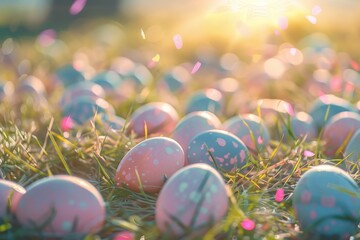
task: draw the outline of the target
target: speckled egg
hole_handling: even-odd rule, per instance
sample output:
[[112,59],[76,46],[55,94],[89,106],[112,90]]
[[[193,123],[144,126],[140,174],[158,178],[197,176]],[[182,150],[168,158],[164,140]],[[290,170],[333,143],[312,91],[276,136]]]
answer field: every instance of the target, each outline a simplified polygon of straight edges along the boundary
[[270,135],[268,130],[261,118],[253,114],[243,114],[245,115],[240,115],[233,117],[226,121],[223,125],[224,130],[228,131],[238,137],[246,145],[248,149],[255,153],[263,151],[270,141]]
[[[156,203],[156,224],[158,228],[163,235],[172,236],[185,239],[191,239],[191,237],[198,236],[202,234],[214,224],[220,221],[226,214],[229,206],[227,189],[223,179],[217,171],[208,165],[199,163],[185,167],[174,174],[166,183],[160,193]],[[193,231],[187,236],[186,230],[181,226],[185,226]]]
[[358,130],[357,130],[351,138],[344,152],[343,156],[347,158],[347,160],[348,160],[354,163],[357,163],[360,158],[360,129]]
[[331,119],[333,116],[341,112],[347,111],[356,112],[356,110],[347,100],[337,97],[333,95],[323,95],[314,101],[314,102],[309,112],[314,121],[314,123],[317,129],[319,129],[326,125]]
[[187,114],[191,112],[200,111],[208,111],[217,114],[217,115],[221,113],[223,109],[223,100],[224,102],[223,96],[221,92],[215,89],[210,88],[208,89],[202,90],[193,94],[190,98],[187,104],[185,112]]
[[[282,134],[284,135],[285,139],[292,139],[294,140],[307,138],[305,140],[307,141],[311,141],[316,139],[317,135],[317,130],[315,126],[314,122],[311,116],[305,112],[299,112],[290,118],[290,124],[286,123],[287,126],[284,125],[282,129]],[[291,129],[291,131],[293,135],[292,137],[289,132]],[[287,121],[286,118],[285,121]]]
[[324,152],[328,157],[334,157],[345,149],[347,143],[355,132],[360,128],[360,114],[353,112],[341,112],[332,117],[330,121],[325,125],[323,134],[321,139],[325,141]]
[[74,84],[84,81],[85,79],[84,75],[79,71],[76,69],[71,65],[66,65],[57,70],[54,76],[55,82],[62,84],[66,88]]
[[96,188],[88,182],[78,177],[61,175],[47,177],[35,182],[28,187],[26,192],[20,200],[16,212],[16,216],[22,226],[31,228],[43,226],[42,231],[46,233],[52,233],[64,236],[70,233],[86,234],[98,232],[102,227],[106,218],[105,204],[100,194]]
[[172,138],[179,143],[184,150],[186,155],[188,145],[193,137],[202,132],[209,130],[218,129],[221,127],[221,123],[217,116],[210,112],[206,111],[200,111],[196,112],[193,112],[187,115],[180,120],[172,134]]
[[226,131],[218,130],[210,130],[199,134],[192,138],[187,148],[187,154],[186,156],[188,164],[201,163],[205,163],[210,165],[218,169],[221,169],[228,172],[232,172],[239,168],[243,167],[246,163],[249,155],[249,151],[245,145],[239,138],[232,134]]
[[129,188],[135,191],[141,191],[141,185],[145,192],[153,193],[155,192],[159,192],[166,180],[178,170],[184,166],[184,152],[180,145],[172,139],[164,137],[155,137],[143,141],[131,149],[122,159],[117,169],[115,178],[117,186],[125,185]]
[[329,165],[321,165],[312,168],[303,175],[298,182],[295,188],[293,196],[293,206],[300,225],[301,229],[312,236],[312,239],[317,239],[321,237],[321,239],[349,239],[349,237],[357,232],[360,214],[360,203],[359,199],[349,193],[359,194],[359,188],[354,180],[344,171],[337,167]]
[[154,134],[159,135],[168,135],[174,130],[178,120],[179,119],[178,114],[174,108],[170,104],[163,102],[152,102],[144,105],[137,109],[132,115],[129,121],[129,124],[127,128],[127,133],[134,133],[137,137],[141,137],[145,136],[145,125],[146,127],[148,136]]
[[10,211],[14,213],[16,211],[19,201],[26,191],[24,188],[16,183],[9,181],[0,179],[0,219],[6,216],[7,210],[7,206],[9,198],[10,198],[11,207]]

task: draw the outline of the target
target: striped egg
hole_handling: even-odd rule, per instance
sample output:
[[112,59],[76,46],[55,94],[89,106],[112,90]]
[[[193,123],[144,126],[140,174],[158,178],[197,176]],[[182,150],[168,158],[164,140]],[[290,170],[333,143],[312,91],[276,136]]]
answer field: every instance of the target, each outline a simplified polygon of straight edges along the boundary
[[329,165],[321,165],[312,168],[302,176],[296,185],[293,196],[293,206],[295,210],[296,216],[299,222],[301,229],[313,239],[349,239],[351,235],[356,234],[360,216],[360,202],[357,196],[359,193],[359,188],[354,180],[344,171],[337,167]]
[[118,166],[115,178],[117,186],[121,187],[123,185],[135,191],[141,191],[141,187],[146,192],[152,193],[159,192],[161,188],[167,179],[178,170],[184,166],[184,152],[180,145],[172,139],[164,137],[154,137],[141,142],[131,149],[123,158]]
[[240,115],[233,117],[226,121],[223,125],[224,130],[228,131],[236,136],[244,142],[248,149],[255,153],[260,152],[265,149],[265,147],[269,144],[270,140],[270,135],[268,130],[261,118],[253,114],[243,114],[245,115]]
[[249,155],[249,151],[245,145],[239,138],[232,134],[228,132],[220,130],[210,130],[199,134],[192,138],[187,148],[187,154],[186,156],[188,164],[201,163],[205,163],[211,165],[219,170],[223,170],[227,172],[233,172],[237,169],[241,169],[246,164]]
[[163,102],[152,102],[144,105],[137,109],[132,115],[129,121],[129,124],[127,128],[127,133],[134,133],[138,137],[144,137],[147,131],[147,135],[169,135],[174,129],[177,123],[178,119],[178,114],[174,108],[170,104]]
[[180,120],[172,134],[172,138],[179,143],[184,150],[186,155],[188,145],[193,137],[202,132],[209,130],[218,129],[221,127],[221,123],[217,116],[210,112],[204,111],[194,112],[190,113],[184,117]]
[[[227,189],[223,179],[217,171],[208,165],[199,163],[187,166],[175,173],[166,183],[160,193],[156,203],[156,224],[163,236],[172,236],[178,239],[193,239],[194,236],[198,236],[202,234],[214,224],[220,221],[226,214],[229,206]],[[188,227],[192,232],[186,233]]]
[[322,137],[322,140],[325,142],[324,151],[325,154],[330,157],[334,157],[340,154],[345,149],[346,145],[351,138],[354,133],[360,128],[360,114],[353,112],[341,112],[332,117],[330,121],[325,125],[324,130]]
[[9,181],[1,179],[0,180],[0,219],[5,217],[7,214],[7,208],[8,202],[10,199],[10,210],[13,214],[16,210],[19,202],[22,196],[25,194],[26,190],[21,186],[16,183]]
[[96,188],[88,182],[78,177],[62,175],[57,175],[44,178],[35,182],[28,187],[26,192],[20,200],[16,209],[16,216],[22,226],[28,228],[38,228],[42,225],[42,232],[48,234],[56,234],[63,237],[69,234],[77,234],[82,235],[99,232],[104,224],[106,215],[105,204],[102,197]]

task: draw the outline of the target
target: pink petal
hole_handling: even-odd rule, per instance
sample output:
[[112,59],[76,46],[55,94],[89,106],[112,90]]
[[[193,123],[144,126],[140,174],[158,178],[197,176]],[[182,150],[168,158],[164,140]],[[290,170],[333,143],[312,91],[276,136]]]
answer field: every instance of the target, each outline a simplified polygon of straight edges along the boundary
[[315,24],[317,23],[317,18],[315,16],[309,15],[305,17],[307,18],[307,19],[310,23]]
[[255,225],[255,222],[249,219],[245,219],[245,220],[241,222],[241,224],[242,228],[248,231],[252,231],[255,227],[256,223]]
[[312,157],[316,154],[308,150],[305,150],[303,154],[305,157]]
[[87,0],[75,0],[71,6],[70,9],[70,14],[72,15],[76,15],[80,13],[83,9],[85,6],[87,2]]
[[191,74],[195,74],[200,68],[202,64],[200,64],[202,63],[198,61],[198,63],[197,61],[193,68],[191,72]]
[[74,122],[71,118],[70,116],[66,116],[68,117],[64,117],[61,121],[61,127],[62,131],[66,132],[67,131],[71,130],[74,126]]
[[134,240],[135,238],[135,237],[134,233],[133,233],[129,231],[124,231],[122,232],[121,232],[117,234],[113,237],[113,240]]
[[182,37],[178,34],[174,36],[173,39],[176,49],[180,49],[184,46],[183,45]]
[[277,190],[275,196],[275,201],[277,202],[281,202],[283,201],[285,196],[284,189],[280,188],[278,189]]

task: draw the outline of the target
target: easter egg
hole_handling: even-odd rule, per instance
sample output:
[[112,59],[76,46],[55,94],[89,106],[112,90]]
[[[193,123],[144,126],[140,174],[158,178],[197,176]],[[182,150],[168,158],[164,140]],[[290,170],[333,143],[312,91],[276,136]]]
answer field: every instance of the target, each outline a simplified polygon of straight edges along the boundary
[[64,92],[61,98],[60,102],[60,106],[63,107],[68,104],[69,104],[74,101],[76,101],[77,98],[84,97],[91,99],[96,99],[100,97],[101,98],[105,97],[105,92],[103,88],[99,85],[88,81],[84,82],[75,83],[68,88]]
[[227,189],[223,179],[215,169],[206,164],[199,163],[187,166],[175,173],[166,183],[160,193],[156,203],[156,224],[158,228],[164,235],[189,237],[184,235],[186,230],[181,226],[185,226],[193,231],[192,235],[199,235],[203,233],[214,224],[220,221],[226,214],[229,206]]
[[321,139],[325,141],[324,152],[328,157],[334,157],[345,149],[346,145],[352,136],[360,127],[360,114],[353,112],[341,112],[332,117],[330,121],[325,125],[323,134]]
[[356,112],[356,110],[347,100],[337,97],[333,95],[323,95],[314,101],[314,102],[309,112],[314,121],[314,123],[317,129],[319,129],[326,125],[330,120],[333,116],[341,112],[347,111]]
[[26,191],[24,188],[16,183],[9,181],[1,179],[0,180],[0,219],[5,217],[7,212],[8,201],[10,200],[10,207],[11,207],[10,211],[14,213],[16,211],[19,201]]
[[12,82],[9,81],[4,83],[0,82],[0,100],[1,100],[5,97],[7,97],[13,94],[14,91],[14,87]]
[[221,123],[219,119],[213,113],[205,111],[194,112],[190,113],[182,118],[176,126],[175,130],[172,134],[172,138],[179,143],[184,150],[185,155],[187,151],[187,147],[190,142],[190,140],[198,134],[205,131],[209,130],[218,129],[221,127]]
[[184,152],[180,145],[172,139],[164,137],[154,137],[141,142],[131,149],[122,159],[117,169],[115,178],[117,186],[125,185],[129,188],[135,191],[141,191],[141,187],[146,192],[152,193],[159,192],[161,188],[167,179],[178,170],[184,166]]
[[100,73],[99,73],[93,77],[90,81],[101,86],[104,90],[108,92],[115,91],[117,88],[122,82],[123,81],[119,74],[114,71],[105,71]]
[[253,114],[243,114],[245,115],[240,115],[233,117],[226,121],[223,125],[224,130],[228,131],[238,137],[246,146],[250,150],[254,152],[258,152],[264,150],[266,146],[270,141],[270,135],[268,130],[261,118]]
[[22,94],[31,94],[35,96],[44,96],[46,95],[46,91],[44,83],[38,78],[33,76],[28,76],[24,78],[23,78],[17,89],[18,92]]
[[55,82],[62,84],[66,88],[76,83],[78,83],[84,81],[85,79],[84,75],[79,71],[76,69],[71,65],[65,65],[56,71],[55,76],[54,75]]
[[125,125],[126,120],[124,118],[114,115],[105,114],[101,114],[101,120],[104,125],[108,128],[114,130],[119,131],[123,130],[123,129]]
[[357,232],[360,214],[360,202],[358,198],[350,193],[359,194],[359,188],[354,180],[344,171],[337,167],[329,165],[321,165],[312,168],[302,176],[296,185],[293,196],[293,206],[295,210],[296,216],[299,222],[301,229],[310,235],[314,239],[349,239],[349,237]]
[[242,167],[246,164],[249,155],[249,151],[245,145],[239,138],[232,134],[228,132],[220,130],[210,130],[201,133],[192,138],[187,148],[187,154],[186,156],[188,164],[201,163],[205,163],[210,165],[220,170],[221,169],[227,172],[233,172],[237,169]]
[[28,187],[26,192],[20,200],[16,212],[16,216],[22,226],[32,228],[43,226],[42,231],[45,233],[51,233],[65,236],[70,233],[86,234],[99,232],[104,224],[106,215],[105,204],[101,195],[95,187],[88,182],[78,177],[61,175],[44,178],[35,182]]
[[345,149],[343,156],[347,158],[347,160],[348,160],[354,163],[357,163],[360,158],[360,129],[358,130],[357,130],[351,138],[347,145],[347,146]]
[[260,116],[264,121],[267,126],[271,126],[275,125],[275,123],[280,121],[278,117],[282,117],[285,120],[289,117],[294,115],[294,110],[291,104],[285,101],[278,99],[260,99],[259,101],[253,102],[251,108],[252,108],[254,113]]
[[188,82],[191,80],[191,77],[187,70],[183,67],[179,66],[177,66],[170,71],[164,74],[164,75],[160,82],[160,87],[163,85],[169,90],[172,92],[177,92],[183,90]]
[[132,115],[129,121],[129,124],[127,128],[127,132],[129,133],[133,132],[137,137],[141,137],[145,136],[145,129],[148,135],[154,134],[163,135],[167,135],[171,133],[174,129],[177,123],[178,119],[178,114],[174,108],[170,104],[163,102],[152,102],[144,105],[137,109]]
[[216,114],[220,114],[222,112],[223,108],[223,100],[224,102],[223,96],[221,92],[215,89],[207,89],[199,91],[193,94],[190,98],[186,106],[186,111],[185,109],[186,114],[197,111],[208,111]]
[[[283,126],[282,130],[282,134],[284,134],[285,139],[294,139],[292,140],[302,139],[306,138],[306,141],[311,141],[317,138],[317,130],[314,124],[312,117],[308,114],[304,112],[299,112],[290,118],[290,124],[286,123],[286,126]],[[290,136],[289,130],[290,131],[292,132],[293,136]]]

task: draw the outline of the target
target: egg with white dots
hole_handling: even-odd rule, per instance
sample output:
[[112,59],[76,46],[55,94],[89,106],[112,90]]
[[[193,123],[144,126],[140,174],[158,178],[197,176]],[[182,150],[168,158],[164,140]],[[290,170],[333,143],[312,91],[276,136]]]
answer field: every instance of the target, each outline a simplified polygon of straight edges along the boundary
[[[201,163],[187,166],[175,173],[166,183],[160,193],[156,203],[156,224],[163,236],[171,236],[186,239],[191,239],[196,236],[204,234],[210,227],[223,219],[227,213],[229,205],[228,200],[228,192],[224,181],[218,172],[213,168],[206,164]],[[182,226],[189,228],[192,231],[188,234]]]
[[[9,213],[14,213],[16,210],[19,202],[22,196],[25,194],[26,190],[20,185],[14,182],[6,180],[0,179],[0,219],[4,218]],[[10,212],[7,211],[8,203],[9,201],[10,203]]]
[[244,115],[239,115],[231,118],[226,121],[223,125],[223,129],[235,135],[243,141],[248,148],[250,150],[255,153],[263,151],[270,141],[270,135],[268,130],[261,118],[253,114],[242,114]]
[[219,129],[221,128],[221,123],[218,117],[212,113],[207,111],[199,111],[197,112],[193,112],[188,114],[181,119],[176,126],[176,127],[172,134],[172,138],[179,143],[182,147],[186,155],[186,150],[188,145],[193,137],[200,133],[208,130]]
[[359,188],[355,181],[344,171],[337,167],[329,165],[321,165],[312,168],[305,173],[300,179],[296,185],[293,195],[292,201],[296,216],[299,222],[300,228],[313,239],[348,239],[357,232],[360,216],[360,201],[358,197],[359,193]]
[[35,229],[42,226],[41,231],[47,234],[55,234],[64,237],[70,234],[78,234],[80,235],[93,234],[101,230],[105,222],[106,217],[105,204],[101,195],[95,187],[85,180],[74,176],[60,175],[56,175],[41,179],[33,183],[26,189],[27,191],[21,198],[16,209],[15,214],[19,222],[23,227]]
[[205,163],[222,171],[229,172],[234,172],[238,169],[242,169],[247,163],[249,155],[249,151],[245,144],[239,138],[232,134],[226,131],[218,130],[208,130],[197,135],[191,139],[187,149],[186,161],[188,164],[201,163]]
[[177,171],[184,166],[184,152],[180,145],[175,141],[166,137],[155,137],[143,141],[134,146],[123,158],[119,164],[116,173],[115,180],[118,187],[126,186],[131,190],[139,192],[142,190],[149,193],[154,193],[159,192],[167,179]]

